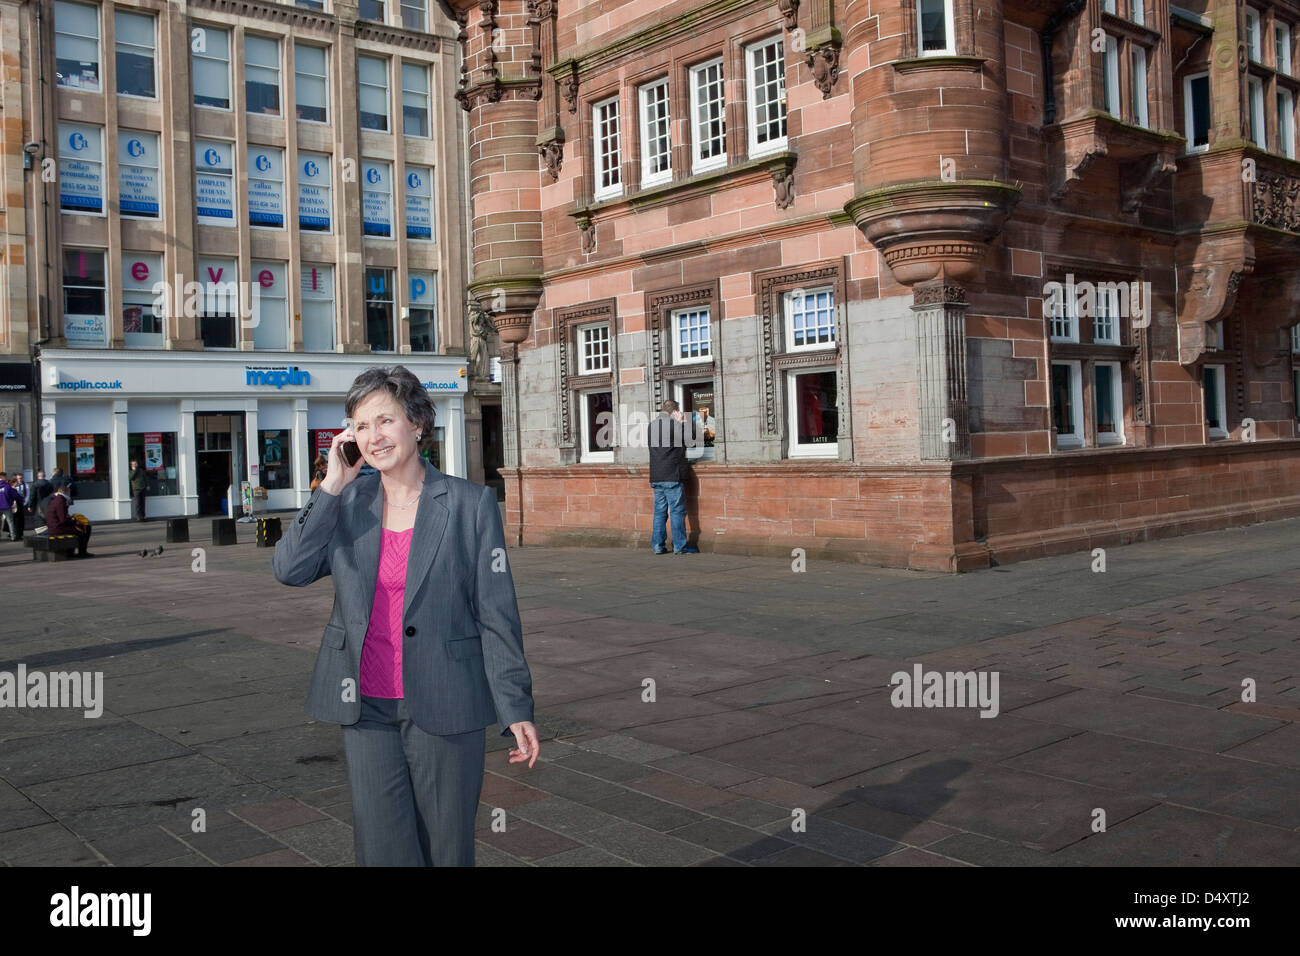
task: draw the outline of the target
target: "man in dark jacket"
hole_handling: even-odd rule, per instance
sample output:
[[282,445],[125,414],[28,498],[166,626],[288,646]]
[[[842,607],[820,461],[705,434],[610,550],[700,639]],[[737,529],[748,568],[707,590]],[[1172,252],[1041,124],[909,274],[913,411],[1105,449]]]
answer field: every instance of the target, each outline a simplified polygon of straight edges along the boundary
[[686,438],[682,415],[676,402],[668,399],[661,406],[661,413],[648,425],[649,467],[649,481],[654,491],[654,512],[652,528],[652,546],[656,554],[666,554],[665,517],[670,520],[674,554],[693,553],[686,551],[685,509],[683,481],[687,474]]
[[134,509],[134,521],[145,521],[145,499],[147,491],[147,472],[139,466],[137,461],[133,459],[130,462],[130,486]]
[[37,470],[35,476],[28,499],[29,505],[29,514],[32,518],[33,526],[38,526],[44,523],[44,511],[47,500],[53,493],[53,487],[50,481],[46,478],[43,470]]
[[57,472],[53,478],[55,492],[48,501],[46,511],[46,521],[49,535],[76,534],[78,538],[78,556],[82,558],[94,557],[87,549],[92,527],[88,524],[84,527],[78,526],[69,512],[69,498],[67,494],[66,478]]

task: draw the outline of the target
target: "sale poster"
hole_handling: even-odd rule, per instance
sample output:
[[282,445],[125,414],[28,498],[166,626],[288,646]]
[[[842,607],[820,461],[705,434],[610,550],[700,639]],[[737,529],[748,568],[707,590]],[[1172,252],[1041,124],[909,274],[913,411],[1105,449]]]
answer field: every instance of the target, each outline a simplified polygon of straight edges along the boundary
[[75,469],[77,473],[86,474],[95,472],[95,457],[94,434],[76,434],[75,439]]
[[146,471],[157,471],[162,468],[162,440],[161,433],[144,433],[144,460]]

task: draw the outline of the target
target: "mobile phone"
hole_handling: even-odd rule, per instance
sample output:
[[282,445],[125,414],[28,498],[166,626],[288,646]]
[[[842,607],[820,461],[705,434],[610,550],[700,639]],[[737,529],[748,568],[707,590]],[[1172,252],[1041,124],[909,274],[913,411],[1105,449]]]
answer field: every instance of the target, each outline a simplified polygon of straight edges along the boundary
[[341,444],[340,448],[346,463],[350,467],[355,465],[357,461],[361,458],[361,454],[358,443],[354,441],[348,441]]

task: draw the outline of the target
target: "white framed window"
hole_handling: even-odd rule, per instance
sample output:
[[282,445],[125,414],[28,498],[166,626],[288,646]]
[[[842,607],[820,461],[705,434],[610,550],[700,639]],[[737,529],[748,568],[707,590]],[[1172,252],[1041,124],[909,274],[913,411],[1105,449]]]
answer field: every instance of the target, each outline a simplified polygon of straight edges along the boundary
[[1058,287],[1058,291],[1045,297],[1044,309],[1049,321],[1049,337],[1051,341],[1077,343],[1079,339],[1079,314],[1076,290],[1072,282],[1064,283],[1048,283]]
[[58,86],[92,92],[99,92],[101,88],[100,31],[98,6],[57,0],[54,6],[55,54],[55,66]]
[[672,340],[672,363],[679,364],[707,361],[712,360],[711,339],[711,321],[710,308],[706,306],[674,310],[671,314]]
[[1220,351],[1225,349],[1224,329],[1223,320],[1218,320],[1207,325],[1206,338],[1206,348],[1210,350]]
[[165,331],[163,312],[164,299],[153,292],[154,284],[165,281],[161,254],[123,251],[121,256],[122,322],[124,342],[126,348],[163,348]]
[[103,127],[86,124],[60,122],[58,148],[58,184],[60,199],[60,208],[63,212],[101,216],[105,215],[104,201],[105,195],[103,176]]
[[301,268],[301,328],[304,351],[319,352],[335,352],[334,266],[329,264],[303,264]]
[[280,115],[280,49],[278,40],[274,38],[245,34],[245,89],[246,111],[253,114]]
[[427,7],[426,0],[401,0],[400,7],[402,26],[408,29],[423,32],[427,30]]
[[610,328],[607,322],[582,326],[577,329],[581,374],[597,373],[611,371],[611,349]]
[[1103,0],[1102,7],[1104,12],[1111,14],[1117,14],[1117,5],[1116,0]]
[[328,118],[328,77],[327,54],[325,48],[301,43],[294,43],[296,110],[297,118],[302,121],[325,123]]
[[295,5],[299,7],[316,10],[322,12],[326,11],[326,5],[325,0],[295,0]]
[[1250,130],[1249,139],[1261,149],[1267,149],[1264,103],[1264,93],[1262,81],[1256,77],[1249,77],[1247,81],[1248,111]]
[[1200,152],[1208,149],[1209,143],[1211,99],[1209,77],[1208,73],[1200,73],[1184,77],[1184,133],[1187,143],[1187,152]]
[[1053,424],[1057,431],[1057,448],[1079,448],[1083,446],[1083,408],[1081,378],[1081,363],[1077,361],[1052,361],[1051,366],[1051,389]]
[[727,165],[725,102],[725,89],[722,58],[718,58],[691,68],[689,72],[693,127],[692,148],[692,174]]
[[206,25],[194,26],[191,38],[191,64],[195,106],[226,110],[231,109],[231,86],[230,31]]
[[1227,430],[1224,365],[1204,365],[1203,370],[1203,385],[1206,421],[1209,437],[1213,439],[1227,438],[1228,434]]
[[1097,344],[1119,344],[1119,320],[1120,316],[1119,283],[1097,283],[1093,312],[1093,341]]
[[109,347],[107,320],[105,251],[101,249],[65,248],[63,252],[63,265],[62,282],[64,337],[70,347]]
[[1115,36],[1106,33],[1103,57],[1104,107],[1105,111],[1119,118],[1121,112],[1120,103],[1119,62],[1118,42]]
[[1134,123],[1144,128],[1149,128],[1147,53],[1145,48],[1133,43],[1130,54],[1132,79],[1131,91],[1132,97],[1132,111]]
[[299,152],[297,174],[298,188],[298,212],[299,230],[304,231],[330,233],[332,226],[332,194],[331,157],[326,154]]
[[684,416],[684,427],[686,443],[686,456],[688,461],[714,460],[717,428],[716,407],[716,389],[714,379],[705,379],[690,381],[676,380],[673,384],[674,396]]
[[1296,146],[1294,108],[1294,97],[1290,90],[1279,88],[1276,93],[1276,101],[1278,120],[1278,129],[1279,151],[1288,158],[1296,159]]
[[787,140],[787,115],[784,50],[782,37],[778,36],[767,41],[747,48],[746,53],[750,83],[748,102],[749,154],[753,156],[786,148]]
[[393,284],[393,269],[366,268],[364,275],[367,339],[371,352],[392,352],[396,350],[396,335]]
[[1116,445],[1125,443],[1123,395],[1121,369],[1119,362],[1095,362],[1094,367],[1094,395],[1096,439],[1098,445]]
[[836,311],[833,286],[810,290],[795,289],[784,294],[785,338],[787,351],[805,350],[825,348],[835,343]]
[[407,239],[430,240],[434,238],[432,206],[433,179],[434,171],[432,167],[409,165],[405,166],[405,222]]
[[160,215],[159,149],[159,135],[153,132],[119,129],[118,141],[119,208],[122,218],[143,218],[158,219]]
[[615,96],[592,104],[594,185],[593,198],[598,201],[622,195],[621,169],[621,131],[619,107],[619,98]]
[[287,302],[287,263],[280,261],[252,261],[250,265],[253,295],[253,338],[255,350],[288,351],[290,341]]
[[668,81],[663,80],[639,87],[641,164],[641,187],[649,187],[671,180],[671,130]]
[[115,8],[115,41],[116,89],[118,94],[150,99],[157,99],[155,16]]
[[251,145],[247,147],[248,177],[248,213],[250,226],[265,228],[283,228],[286,223],[286,209],[284,177],[284,153],[280,148]]
[[372,237],[393,238],[392,165],[386,162],[362,160],[362,191],[363,235]]
[[1292,60],[1291,47],[1292,41],[1291,28],[1286,22],[1275,18],[1274,25],[1275,64],[1278,72],[1288,75],[1292,73]]
[[811,458],[815,457],[838,458],[837,372],[832,368],[791,370],[786,373],[787,415],[789,439],[787,455],[792,458]]
[[229,142],[202,140],[195,140],[195,201],[196,219],[201,224],[233,227],[235,223],[234,212],[234,179],[233,144]]
[[426,138],[430,136],[430,121],[429,117],[430,97],[430,83],[428,66],[403,62],[402,67],[403,130],[405,135]]
[[386,22],[386,12],[384,0],[359,0],[358,7],[358,15],[361,19],[376,21],[381,23]]
[[1246,33],[1245,38],[1248,58],[1253,62],[1262,63],[1263,59],[1262,54],[1261,25],[1259,12],[1251,7],[1246,7],[1245,18]]
[[390,98],[389,93],[389,67],[387,58],[367,56],[358,56],[359,94],[360,125],[362,129],[385,131],[389,129]]
[[953,10],[952,0],[916,0],[918,47],[919,56],[950,55],[955,54]]
[[199,258],[197,262],[200,282],[203,288],[203,313],[200,319],[200,333],[206,349],[234,349],[236,345],[236,323],[240,308],[237,263],[235,259]]
[[1300,354],[1300,323],[1291,328],[1291,350],[1293,354]]
[[437,274],[432,272],[412,271],[409,277],[410,298],[409,311],[409,322],[410,345],[412,353],[434,353],[437,345],[436,333],[437,313]]
[[611,391],[588,391],[578,393],[581,422],[581,444],[580,462],[611,463],[614,459],[614,415]]
[[1145,0],[1130,0],[1130,19],[1135,23],[1139,25],[1145,25]]

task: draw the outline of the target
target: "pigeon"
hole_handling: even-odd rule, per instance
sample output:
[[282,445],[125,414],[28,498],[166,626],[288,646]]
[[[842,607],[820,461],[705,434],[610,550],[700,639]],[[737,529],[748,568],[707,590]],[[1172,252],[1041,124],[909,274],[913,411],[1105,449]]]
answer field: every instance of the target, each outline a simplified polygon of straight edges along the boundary
[[153,553],[157,556],[162,555],[164,551],[164,546],[160,545],[157,550],[157,551]]
[[146,550],[140,550],[138,553],[140,557],[144,558],[150,553]]

